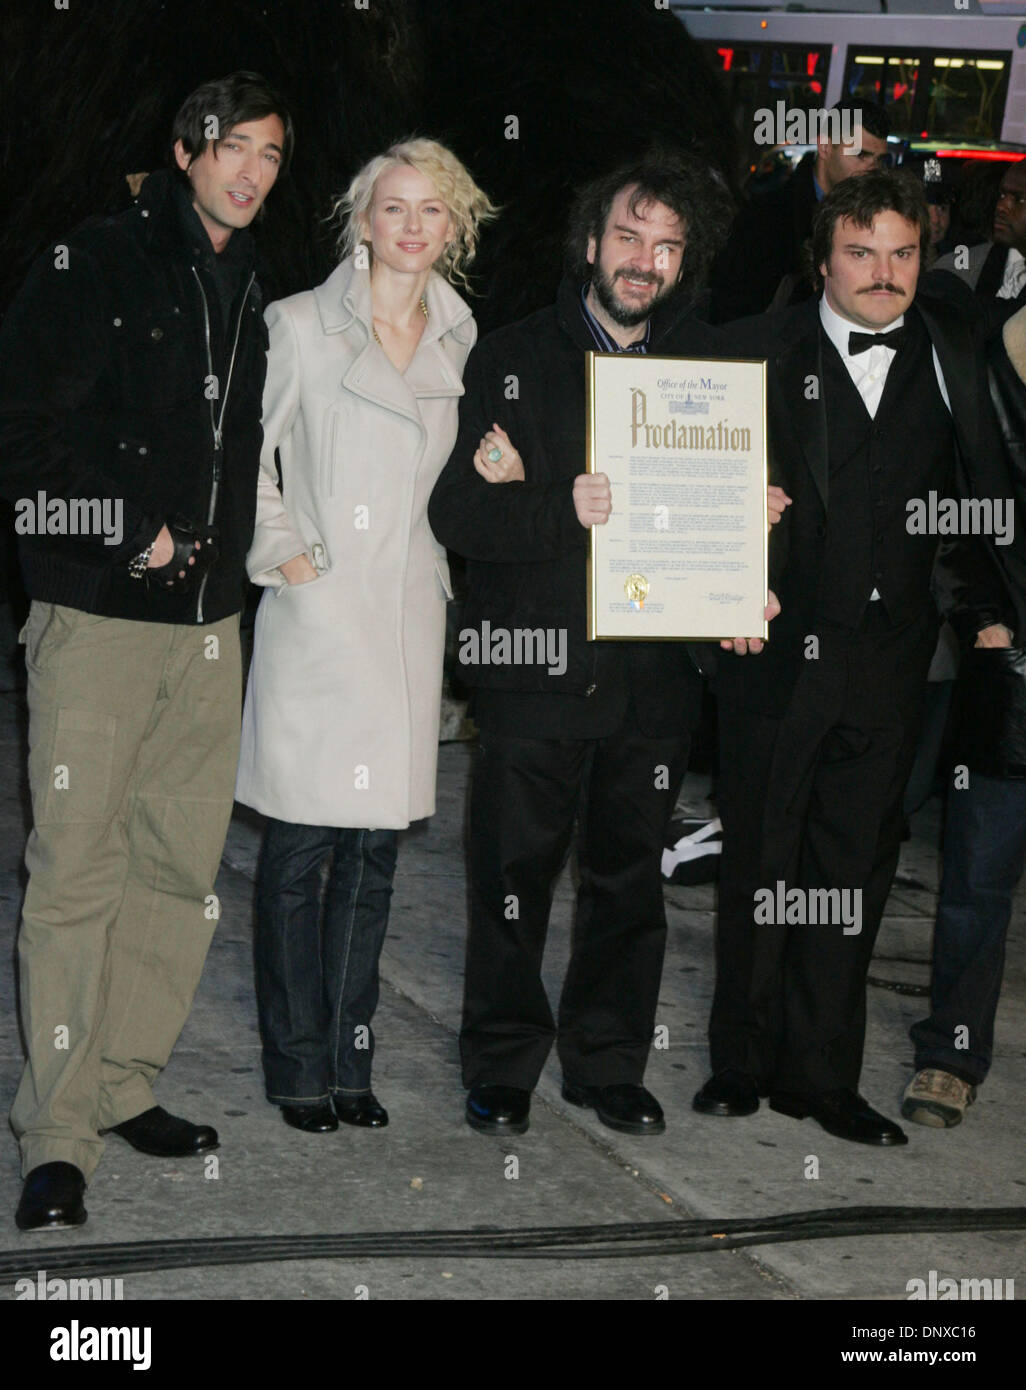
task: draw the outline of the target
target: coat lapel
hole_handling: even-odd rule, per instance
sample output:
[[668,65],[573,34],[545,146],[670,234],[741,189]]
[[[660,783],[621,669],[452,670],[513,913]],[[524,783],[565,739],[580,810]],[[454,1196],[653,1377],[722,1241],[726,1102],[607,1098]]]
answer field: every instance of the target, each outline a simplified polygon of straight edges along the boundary
[[[821,336],[819,330],[818,298],[808,302],[795,326],[795,336],[790,343],[782,345],[774,360],[781,398],[777,405],[788,427],[792,430],[826,509],[828,498],[828,448],[826,407],[824,398]],[[809,378],[815,378],[814,392]]]
[[313,292],[325,334],[346,333],[353,356],[340,381],[344,389],[378,406],[394,412],[424,427],[416,398],[461,395],[463,390],[460,376],[444,350],[441,339],[450,331],[460,340],[472,341],[474,331],[470,309],[439,275],[431,274],[425,296],[429,315],[423,338],[405,375],[400,375],[374,341],[369,271],[357,269],[352,258],[348,258]]
[[980,425],[979,413],[980,405],[976,388],[978,366],[972,356],[971,341],[962,324],[957,306],[931,293],[929,284],[922,284],[917,294],[915,305],[926,327],[940,363],[951,406],[952,419],[964,452],[971,458],[977,454]]

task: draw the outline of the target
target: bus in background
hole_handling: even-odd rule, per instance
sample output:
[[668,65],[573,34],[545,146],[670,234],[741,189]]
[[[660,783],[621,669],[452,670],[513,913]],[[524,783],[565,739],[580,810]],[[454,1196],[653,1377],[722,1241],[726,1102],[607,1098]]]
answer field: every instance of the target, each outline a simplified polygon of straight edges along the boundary
[[[755,143],[757,112],[779,109],[811,111],[861,97],[882,105],[890,116],[897,160],[935,158],[949,163],[948,177],[971,160],[1005,161],[1026,155],[1026,3],[986,0],[888,0],[888,13],[881,13],[879,0],[820,0],[818,13],[771,7],[740,10],[726,0],[700,6],[688,0],[671,0],[671,8],[721,75],[744,160],[741,178],[757,172],[769,152]],[[792,159],[810,146],[786,147]]]

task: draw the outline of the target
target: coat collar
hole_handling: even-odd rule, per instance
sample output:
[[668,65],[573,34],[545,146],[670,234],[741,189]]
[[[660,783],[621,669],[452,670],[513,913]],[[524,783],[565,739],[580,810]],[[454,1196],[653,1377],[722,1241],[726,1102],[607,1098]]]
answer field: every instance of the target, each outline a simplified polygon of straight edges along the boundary
[[[155,253],[177,256],[187,260],[199,259],[213,264],[216,260],[212,245],[188,199],[183,197],[176,177],[169,170],[157,170],[146,176],[129,215],[139,219],[143,242]],[[255,245],[252,234],[247,228],[234,231],[222,255],[230,258],[233,264],[248,272],[255,262]]]
[[[323,283],[315,288],[314,293],[324,333],[342,332],[358,321],[369,339],[373,339],[370,270],[357,268],[353,256],[343,260]],[[461,343],[467,345],[473,342],[472,310],[441,275],[432,271],[429,276],[424,296],[428,307],[428,321],[420,345],[435,341],[449,332]]]
[[981,402],[977,388],[977,365],[971,340],[965,325],[966,311],[959,299],[965,292],[964,284],[949,285],[950,275],[944,271],[922,277],[917,290],[915,306],[925,324],[941,367],[948,392],[955,431],[967,456],[971,458],[977,454],[981,437]]
[[463,395],[461,373],[441,342],[448,333],[465,348],[473,344],[476,334],[471,309],[443,278],[432,270],[424,293],[429,317],[416,352],[405,374],[399,375],[373,338],[372,306],[369,269],[359,269],[349,256],[313,291],[324,334],[346,333],[356,335],[356,353],[342,377],[343,389],[423,425],[417,399]]

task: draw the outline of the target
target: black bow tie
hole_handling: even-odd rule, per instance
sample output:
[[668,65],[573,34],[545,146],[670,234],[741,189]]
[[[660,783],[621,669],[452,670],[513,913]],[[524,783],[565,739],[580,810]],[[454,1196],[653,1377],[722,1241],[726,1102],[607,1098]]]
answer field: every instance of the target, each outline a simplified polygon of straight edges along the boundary
[[873,333],[850,332],[849,337],[848,355],[853,356],[879,345],[896,350],[907,340],[907,327],[903,325],[887,333]]

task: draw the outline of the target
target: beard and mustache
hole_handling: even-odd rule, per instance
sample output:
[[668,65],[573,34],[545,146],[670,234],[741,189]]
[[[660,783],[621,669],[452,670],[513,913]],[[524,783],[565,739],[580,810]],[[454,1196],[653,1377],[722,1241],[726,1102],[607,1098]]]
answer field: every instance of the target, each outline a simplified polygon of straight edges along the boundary
[[[625,267],[618,269],[610,278],[596,261],[593,266],[591,284],[598,302],[612,321],[625,328],[636,327],[650,317],[658,305],[670,297],[678,289],[678,281],[666,287],[662,277],[653,272],[645,273]],[[636,307],[627,306],[615,297],[616,279],[629,278],[637,281],[654,284],[659,288],[647,304]]]

